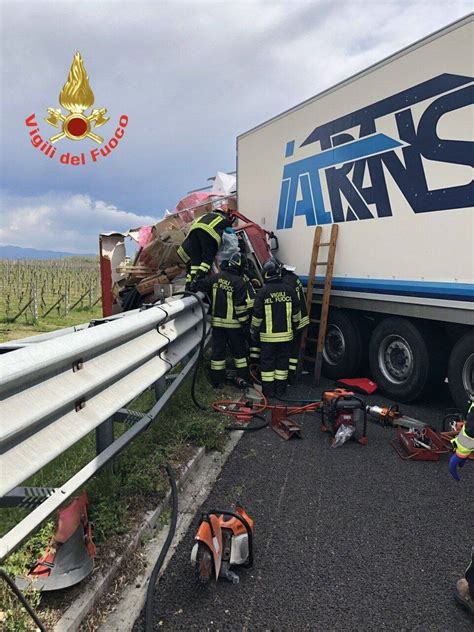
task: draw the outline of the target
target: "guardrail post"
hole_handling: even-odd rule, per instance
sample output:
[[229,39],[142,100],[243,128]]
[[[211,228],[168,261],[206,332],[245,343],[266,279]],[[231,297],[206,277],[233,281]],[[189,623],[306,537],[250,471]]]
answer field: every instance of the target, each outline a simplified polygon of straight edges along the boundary
[[[114,435],[113,418],[109,418],[96,428],[95,432],[96,434],[96,454],[98,455],[102,452],[113,443],[114,439]],[[111,473],[112,469],[112,462],[109,462],[103,469]]]
[[162,397],[167,389],[166,378],[162,377],[154,383],[155,397],[157,402],[161,397]]

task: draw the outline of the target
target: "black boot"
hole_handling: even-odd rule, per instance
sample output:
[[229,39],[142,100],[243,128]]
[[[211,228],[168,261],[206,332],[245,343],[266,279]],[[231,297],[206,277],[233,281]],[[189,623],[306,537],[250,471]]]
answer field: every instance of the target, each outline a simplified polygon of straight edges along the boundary
[[273,382],[263,382],[262,385],[262,392],[268,400],[268,398],[274,398],[275,396],[275,383]]

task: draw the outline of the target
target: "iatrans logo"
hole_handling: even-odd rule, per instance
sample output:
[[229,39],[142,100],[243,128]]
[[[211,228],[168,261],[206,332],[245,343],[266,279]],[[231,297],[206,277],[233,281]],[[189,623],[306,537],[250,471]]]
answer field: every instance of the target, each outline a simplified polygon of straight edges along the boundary
[[[44,119],[50,125],[62,130],[58,133],[52,136],[48,140],[44,140],[40,133],[35,114],[31,114],[25,121],[26,126],[32,128],[29,133],[32,145],[51,159],[55,158],[56,150],[55,143],[65,138],[74,141],[89,139],[98,144],[103,144],[104,138],[96,133],[95,129],[104,125],[111,119],[106,116],[107,108],[93,109],[94,97],[80,52],[76,52],[66,81],[59,95],[59,102],[66,113],[60,108],[48,107],[48,117]],[[122,115],[113,137],[103,147],[90,150],[89,155],[91,161],[96,162],[101,157],[107,157],[118,145],[124,134],[128,121],[127,115]],[[59,155],[59,160],[62,164],[85,165],[87,161],[86,153],[82,152],[78,155],[71,155],[71,152],[65,152]],[[86,110],[91,110],[89,115]]]

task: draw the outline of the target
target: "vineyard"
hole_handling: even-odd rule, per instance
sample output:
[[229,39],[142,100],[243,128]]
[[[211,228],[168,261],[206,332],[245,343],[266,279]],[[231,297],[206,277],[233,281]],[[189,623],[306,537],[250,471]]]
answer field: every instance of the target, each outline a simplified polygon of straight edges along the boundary
[[93,258],[74,257],[60,260],[0,260],[0,321],[34,323],[49,316],[66,316],[72,311],[82,309],[91,309],[101,300],[99,261]]

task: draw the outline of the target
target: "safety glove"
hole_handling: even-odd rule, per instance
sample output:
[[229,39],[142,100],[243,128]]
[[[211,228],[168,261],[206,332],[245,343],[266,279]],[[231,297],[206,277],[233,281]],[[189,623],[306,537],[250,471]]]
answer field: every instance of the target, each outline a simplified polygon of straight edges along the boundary
[[455,452],[451,457],[449,461],[449,471],[454,480],[459,481],[461,480],[457,469],[458,467],[463,468],[467,460],[468,459],[459,457]]

